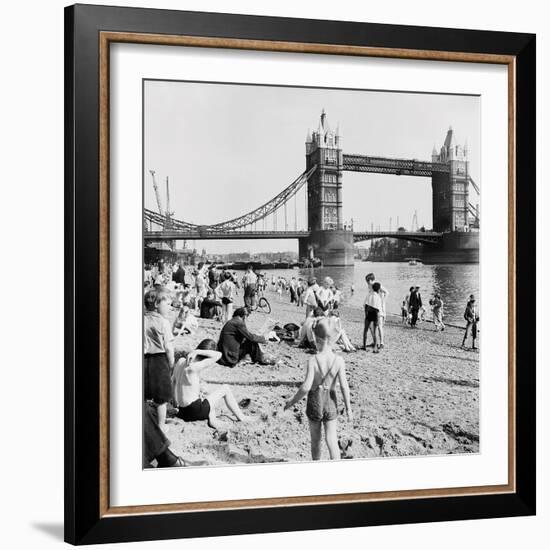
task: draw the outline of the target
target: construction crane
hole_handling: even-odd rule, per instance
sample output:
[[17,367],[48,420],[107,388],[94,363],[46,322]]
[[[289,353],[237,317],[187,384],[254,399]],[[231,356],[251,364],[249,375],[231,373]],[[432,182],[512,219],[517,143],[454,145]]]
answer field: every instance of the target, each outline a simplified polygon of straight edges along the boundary
[[170,220],[174,214],[175,213],[170,210],[170,200],[169,183],[169,179],[167,175],[166,180],[166,214],[165,212],[166,218],[166,223],[167,229],[171,228]]
[[155,176],[155,172],[154,170],[150,170],[150,171],[152,178],[155,195],[158,208],[159,212],[159,214],[164,215],[162,208],[159,191]]
[[[174,214],[170,208],[170,201],[169,178],[167,175],[166,180],[166,209],[167,210],[163,211],[160,194],[155,175],[157,173],[153,170],[149,170],[152,177],[153,186],[159,214],[165,218],[164,225],[164,229],[167,230],[172,229],[172,223],[171,221]],[[175,241],[168,241],[170,248],[175,249]],[[185,239],[183,242],[183,247],[185,248],[187,242]]]

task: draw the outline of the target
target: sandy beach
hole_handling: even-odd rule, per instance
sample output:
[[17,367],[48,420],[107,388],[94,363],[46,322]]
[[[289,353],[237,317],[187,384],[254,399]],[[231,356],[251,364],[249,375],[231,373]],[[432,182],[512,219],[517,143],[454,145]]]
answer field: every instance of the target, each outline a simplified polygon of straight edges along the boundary
[[[415,330],[402,325],[399,317],[389,315],[386,325],[385,348],[377,355],[370,350],[344,354],[354,416],[353,422],[346,421],[341,395],[338,388],[338,432],[342,458],[353,458],[474,453],[479,451],[479,353],[461,348],[462,330],[450,326],[443,332],[435,332],[432,323],[424,322]],[[169,418],[167,435],[175,452],[190,461],[201,460],[210,465],[243,463],[286,462],[310,460],[310,439],[304,399],[290,411],[282,412],[285,400],[292,396],[303,380],[308,353],[284,342],[270,343],[264,347],[280,359],[276,366],[245,365],[232,368],[216,365],[205,370],[203,390],[206,394],[222,384],[229,384],[237,400],[251,399],[245,413],[257,419],[253,424],[235,422],[223,403],[218,406],[225,428],[217,432],[207,426],[206,421],[188,423],[176,418]],[[254,312],[248,317],[247,324],[252,331],[258,331],[271,321],[282,325],[288,322],[302,323],[305,311],[285,301],[278,302],[275,294],[269,291],[266,295],[274,309],[270,315]],[[199,319],[200,328],[195,334],[177,337],[176,350],[190,351],[204,338],[218,339],[221,322]],[[342,324],[354,345],[359,345],[362,337],[362,312],[344,305],[341,309]],[[328,459],[328,451],[323,449],[322,459]],[[240,294],[236,304],[243,302]]]

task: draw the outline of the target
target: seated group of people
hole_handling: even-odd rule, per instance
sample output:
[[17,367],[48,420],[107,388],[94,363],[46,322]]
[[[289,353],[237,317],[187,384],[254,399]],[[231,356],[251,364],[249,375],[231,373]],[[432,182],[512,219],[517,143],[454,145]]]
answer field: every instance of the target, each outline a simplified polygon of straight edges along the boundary
[[[175,361],[174,340],[183,330],[197,322],[184,304],[172,324],[168,319],[172,303],[170,293],[162,289],[148,290],[144,297],[145,312],[144,319],[144,398],[156,403],[158,423],[164,428],[168,402],[183,402],[183,407],[190,405],[187,393],[177,389],[177,379],[193,388],[189,391],[198,393],[198,381],[193,377],[181,377],[178,373],[182,359]],[[268,342],[264,336],[255,334],[249,331],[245,322],[248,312],[247,308],[238,308],[231,319],[224,325],[217,343],[212,340],[204,340],[196,351],[191,353],[184,360],[189,368],[192,364],[198,373],[203,367],[218,363],[232,367],[242,360],[265,364],[274,364],[275,358],[261,350],[260,344]],[[199,412],[193,410],[187,415],[193,417],[200,415],[215,425],[213,413],[203,407]],[[225,398],[230,410],[234,409],[229,390],[225,387],[214,396],[215,400]],[[196,357],[202,358],[198,365],[194,365]],[[195,402],[194,409],[198,408]]]
[[[221,426],[216,414],[216,405],[223,400],[238,422],[251,420],[241,410],[228,385],[223,385],[204,397],[200,393],[201,372],[207,367],[219,364],[231,367],[249,362],[266,365],[276,364],[276,358],[262,349],[261,345],[267,343],[266,335],[255,334],[248,329],[246,321],[250,311],[245,307],[236,308],[231,319],[223,325],[217,342],[211,339],[202,340],[197,348],[185,356],[175,358],[174,339],[184,332],[191,332],[198,327],[198,322],[184,300],[176,302],[179,311],[172,324],[168,320],[170,309],[175,306],[170,293],[161,287],[146,292],[144,298],[145,309],[144,326],[144,397],[149,406],[147,416],[152,417],[151,410],[156,408],[154,416],[160,430],[164,432],[168,406],[171,402],[177,410],[176,415],[185,421],[207,420],[209,425],[217,430]],[[314,328],[321,320],[326,325],[329,345],[342,344],[345,351],[356,351],[343,329],[336,311],[327,311],[319,307],[313,309],[299,330],[297,345],[319,351]],[[203,300],[200,308],[218,307],[212,291]],[[149,439],[157,442],[156,447],[164,449],[166,442],[149,428]],[[167,465],[176,465],[171,454],[167,453],[168,458],[159,460]]]
[[334,310],[327,312],[320,307],[316,307],[312,312],[310,316],[306,318],[300,329],[298,337],[298,346],[314,350],[318,349],[313,329],[314,325],[321,319],[327,319],[330,335],[330,341],[332,346],[339,344],[342,346],[343,351],[350,352],[357,351],[351,342],[342,326],[338,312]]

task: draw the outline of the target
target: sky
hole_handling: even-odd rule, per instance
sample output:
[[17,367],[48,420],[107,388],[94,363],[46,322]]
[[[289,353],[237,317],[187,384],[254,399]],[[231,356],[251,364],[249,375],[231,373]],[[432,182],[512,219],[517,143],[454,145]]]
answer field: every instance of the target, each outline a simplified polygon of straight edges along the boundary
[[[458,145],[468,141],[471,175],[478,184],[480,171],[480,99],[476,96],[466,96],[377,91],[164,81],[146,81],[144,87],[144,202],[146,208],[157,210],[150,170],[155,170],[164,209],[166,205],[166,176],[170,182],[170,207],[177,219],[205,225],[221,222],[249,212],[274,197],[305,170],[305,142],[308,129],[316,129],[322,109],[326,111],[327,121],[333,129],[339,126],[344,154],[360,154],[431,161],[432,147],[439,150],[451,125]],[[355,230],[375,228],[388,229],[391,216],[393,229],[400,225],[410,229],[415,210],[421,227],[432,228],[431,179],[421,177],[343,172],[343,220],[353,220]],[[232,241],[198,241],[187,244],[212,253],[297,250],[297,240],[236,240]],[[305,229],[304,193],[296,198],[296,217],[299,229]],[[294,227],[294,203],[288,209],[289,229]],[[279,230],[285,227],[282,212],[277,221]],[[273,221],[269,220],[265,229],[271,229]],[[469,202],[479,202],[474,195]]]

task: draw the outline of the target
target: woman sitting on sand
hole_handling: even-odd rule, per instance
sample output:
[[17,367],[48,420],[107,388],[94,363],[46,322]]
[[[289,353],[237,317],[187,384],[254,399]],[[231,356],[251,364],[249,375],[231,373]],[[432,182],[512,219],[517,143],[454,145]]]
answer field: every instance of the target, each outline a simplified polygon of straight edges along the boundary
[[186,358],[179,359],[175,366],[172,378],[174,392],[175,406],[179,408],[176,416],[188,422],[202,420],[207,420],[209,426],[215,429],[219,429],[223,426],[216,417],[215,405],[223,398],[227,407],[234,415],[238,421],[245,422],[253,420],[243,414],[238,405],[229,386],[224,384],[218,389],[208,394],[203,399],[200,395],[201,372],[206,368],[215,365],[221,356],[221,352],[217,352],[217,343],[209,338],[201,341],[195,350],[190,352]]
[[330,327],[327,319],[320,319],[315,324],[313,329],[318,349],[317,354],[309,359],[307,366],[306,378],[292,399],[285,404],[284,410],[287,410],[307,395],[306,415],[309,421],[311,440],[311,452],[313,460],[320,460],[321,454],[321,438],[323,424],[325,429],[325,439],[331,460],[340,459],[337,435],[337,418],[338,414],[336,392],[336,383],[339,382],[346,409],[348,420],[352,421],[353,417],[350,400],[350,393],[345,371],[345,364],[343,358],[334,354],[330,345]]
[[184,303],[180,308],[178,314],[174,320],[172,327],[173,336],[177,337],[184,333],[189,334],[197,330],[199,326],[196,317],[192,313],[188,305]]
[[333,310],[329,314],[328,319],[330,328],[331,340],[331,345],[338,344],[342,346],[344,352],[355,352],[356,348],[354,347],[342,326],[340,317],[338,311]]

